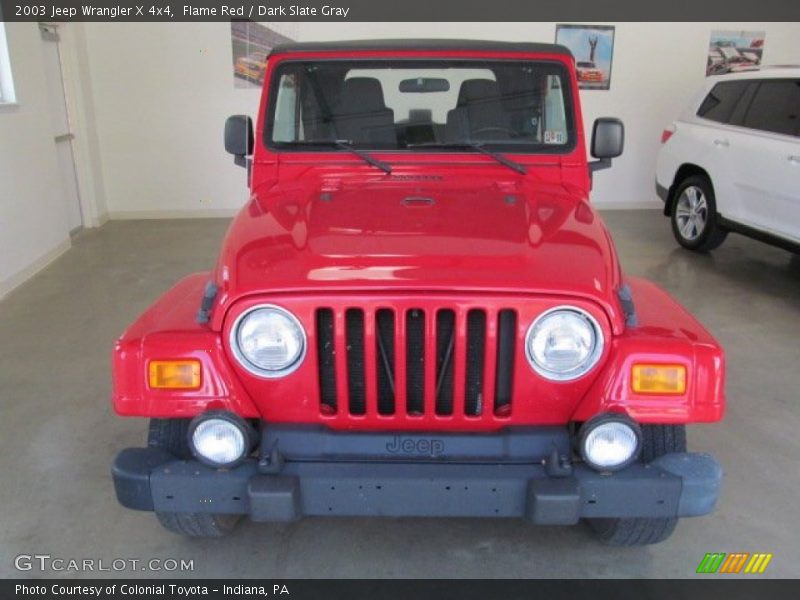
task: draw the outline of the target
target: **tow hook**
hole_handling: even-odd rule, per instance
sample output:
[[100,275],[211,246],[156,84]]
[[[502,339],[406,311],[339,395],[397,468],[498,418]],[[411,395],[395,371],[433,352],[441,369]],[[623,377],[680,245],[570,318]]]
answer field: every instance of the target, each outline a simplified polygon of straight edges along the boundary
[[267,474],[278,474],[282,469],[284,462],[283,458],[278,449],[277,442],[275,442],[270,449],[262,448],[257,465],[258,473]]
[[567,455],[560,455],[557,448],[554,447],[549,456],[543,460],[545,471],[548,476],[554,478],[564,478],[572,475],[572,465]]

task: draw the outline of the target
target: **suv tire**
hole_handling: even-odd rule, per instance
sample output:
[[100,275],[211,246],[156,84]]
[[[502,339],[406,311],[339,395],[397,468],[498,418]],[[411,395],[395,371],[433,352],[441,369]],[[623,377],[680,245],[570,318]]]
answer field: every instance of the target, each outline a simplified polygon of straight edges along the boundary
[[[616,546],[639,546],[659,543],[667,539],[674,531],[679,518],[608,518],[604,519],[586,519],[597,538],[606,544]],[[686,434],[684,425],[642,425],[642,449],[640,462],[648,463],[660,456],[673,452],[686,452]]]
[[713,186],[708,178],[700,175],[692,175],[682,180],[677,186],[673,195],[670,218],[673,234],[678,243],[685,248],[698,252],[707,252],[716,248],[725,240],[728,232],[718,224],[718,216]]
[[[156,511],[156,515],[161,525],[169,531],[191,537],[204,538],[216,538],[225,536],[232,531],[241,517],[237,515],[228,515],[205,513],[185,513],[163,512]],[[192,458],[187,438],[190,419],[151,419],[148,432],[148,446],[160,448],[169,452],[179,459],[187,460]]]

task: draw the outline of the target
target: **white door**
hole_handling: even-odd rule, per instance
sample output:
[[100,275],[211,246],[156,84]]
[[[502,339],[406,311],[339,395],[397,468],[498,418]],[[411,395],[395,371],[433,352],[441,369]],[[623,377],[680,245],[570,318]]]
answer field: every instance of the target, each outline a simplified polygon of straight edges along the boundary
[[736,168],[736,187],[742,202],[742,213],[737,220],[752,227],[800,241],[800,140],[780,139],[785,136],[762,134],[755,132],[746,136],[737,136],[736,147],[731,150]]
[[741,198],[735,185],[734,165],[731,161],[730,140],[732,129],[724,124],[708,124],[704,123],[692,126],[692,135],[688,136],[684,135],[684,143],[692,146],[690,152],[697,164],[704,166],[709,174],[714,190],[717,211],[724,217],[737,220],[741,214]]
[[800,80],[788,79],[761,80],[740,127],[730,137],[730,152],[736,186],[742,209],[737,219],[744,224],[793,240],[800,240]]
[[48,88],[53,137],[59,163],[62,185],[62,197],[66,207],[67,223],[69,232],[75,232],[83,226],[83,219],[73,151],[73,142],[74,136],[68,112],[59,43],[58,26],[49,24],[40,24],[43,51]]
[[742,199],[735,185],[735,167],[731,159],[731,138],[738,128],[731,126],[731,120],[738,107],[742,105],[749,83],[745,81],[728,81],[718,83],[711,89],[697,111],[698,119],[694,119],[686,132],[678,125],[680,135],[676,136],[682,145],[682,155],[689,158],[689,162],[693,162],[706,168],[714,188],[717,211],[724,217],[739,220],[742,213]]

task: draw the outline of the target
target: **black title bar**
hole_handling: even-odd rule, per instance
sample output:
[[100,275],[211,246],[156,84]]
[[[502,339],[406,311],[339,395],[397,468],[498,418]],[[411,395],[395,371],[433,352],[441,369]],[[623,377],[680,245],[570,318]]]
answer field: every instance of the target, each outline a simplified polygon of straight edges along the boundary
[[800,2],[793,0],[673,0],[666,1],[624,0],[404,0],[397,2],[382,0],[262,0],[258,2],[239,0],[198,0],[194,1],[146,0],[90,0],[86,1],[66,0],[0,0],[0,21],[78,21],[133,22],[228,21],[232,19],[246,19],[256,21],[304,21],[357,22],[390,21],[443,22],[562,21],[585,22],[644,21],[800,21]]
[[175,580],[113,580],[109,579],[81,580],[58,579],[8,580],[0,582],[0,598],[35,598],[39,600],[78,600],[88,598],[107,600],[188,599],[269,600],[496,600],[583,600],[695,600],[750,600],[757,598],[766,600],[796,598],[800,592],[800,580],[721,579],[708,576],[691,580],[419,580]]

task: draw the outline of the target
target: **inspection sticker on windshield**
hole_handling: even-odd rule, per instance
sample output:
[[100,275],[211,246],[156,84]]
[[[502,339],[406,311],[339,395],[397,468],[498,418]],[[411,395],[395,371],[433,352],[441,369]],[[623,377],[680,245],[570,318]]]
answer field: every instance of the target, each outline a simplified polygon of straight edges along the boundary
[[564,144],[566,140],[565,132],[561,131],[545,130],[544,135],[544,144]]

